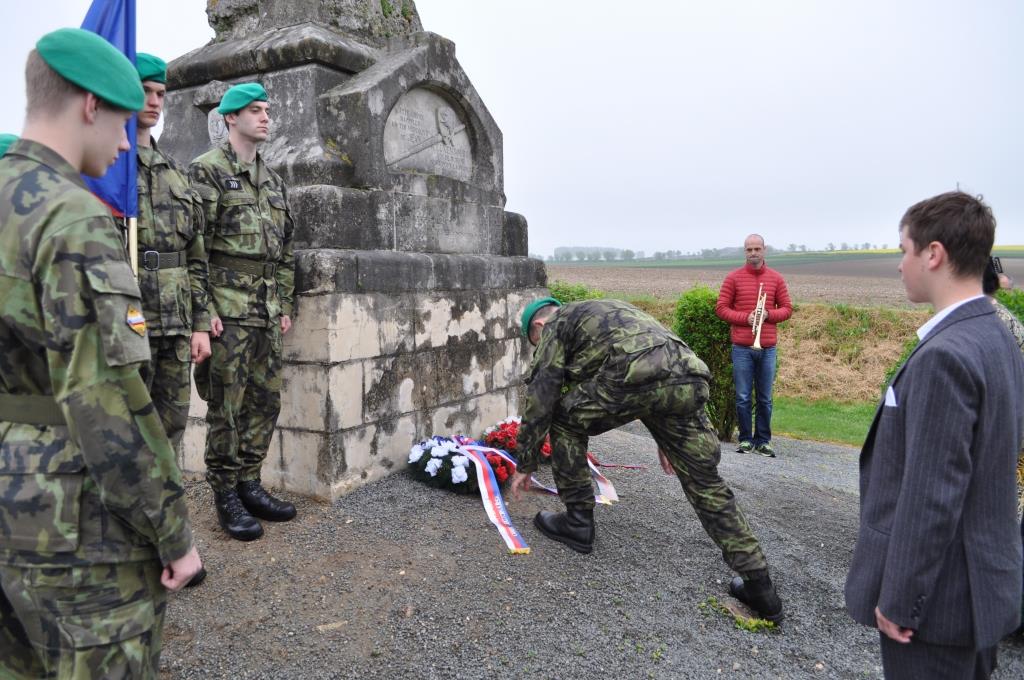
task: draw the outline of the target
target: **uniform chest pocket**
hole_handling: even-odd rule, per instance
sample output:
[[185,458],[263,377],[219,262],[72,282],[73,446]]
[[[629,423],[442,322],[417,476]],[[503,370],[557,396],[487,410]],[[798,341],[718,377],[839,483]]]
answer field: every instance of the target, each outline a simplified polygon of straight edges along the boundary
[[260,207],[255,197],[243,192],[229,192],[222,195],[220,201],[221,209],[215,230],[221,235],[226,236],[244,234],[261,234],[260,215]]
[[191,241],[195,231],[193,216],[194,202],[193,196],[186,185],[175,182],[168,185],[170,197],[170,209],[172,217],[172,223],[175,230],[182,238],[184,242],[181,247],[183,248]]

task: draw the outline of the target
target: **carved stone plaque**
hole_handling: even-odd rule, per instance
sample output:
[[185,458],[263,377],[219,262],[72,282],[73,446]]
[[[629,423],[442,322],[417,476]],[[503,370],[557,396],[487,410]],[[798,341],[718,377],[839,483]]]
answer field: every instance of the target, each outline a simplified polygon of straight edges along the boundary
[[472,151],[468,132],[465,122],[456,111],[444,98],[427,89],[415,88],[404,94],[394,106],[385,124],[384,137],[384,149],[385,161],[389,169],[396,172],[407,171],[440,175],[463,181],[471,180],[473,169]]

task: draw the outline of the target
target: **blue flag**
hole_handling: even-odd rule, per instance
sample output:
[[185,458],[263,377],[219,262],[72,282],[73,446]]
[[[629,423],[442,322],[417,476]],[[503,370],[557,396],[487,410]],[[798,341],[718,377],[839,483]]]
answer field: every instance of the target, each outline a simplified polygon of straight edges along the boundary
[[[127,124],[127,136],[132,148],[127,152],[122,152],[103,177],[97,179],[89,177],[84,178],[90,189],[119,216],[132,217],[137,216],[136,153],[136,118],[134,114]],[[125,55],[134,66],[136,60],[136,0],[93,0],[81,27],[102,36]]]

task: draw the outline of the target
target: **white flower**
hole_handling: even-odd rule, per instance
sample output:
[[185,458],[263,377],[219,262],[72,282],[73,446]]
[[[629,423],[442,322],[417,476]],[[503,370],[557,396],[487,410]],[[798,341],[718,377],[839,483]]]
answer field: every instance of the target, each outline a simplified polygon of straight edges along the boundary
[[447,448],[443,444],[439,444],[431,447],[431,456],[435,458],[442,458],[446,456],[448,452]]
[[425,469],[430,475],[432,477],[436,476],[438,470],[442,465],[444,461],[440,458],[432,458],[427,464]]
[[465,482],[468,478],[466,468],[459,465],[457,465],[452,468],[452,482],[457,484]]
[[451,458],[451,462],[454,467],[460,467],[467,468],[469,465],[469,458],[464,455],[456,455]]
[[409,456],[408,461],[411,464],[418,462],[423,455],[425,451],[421,444],[416,444],[411,448]]

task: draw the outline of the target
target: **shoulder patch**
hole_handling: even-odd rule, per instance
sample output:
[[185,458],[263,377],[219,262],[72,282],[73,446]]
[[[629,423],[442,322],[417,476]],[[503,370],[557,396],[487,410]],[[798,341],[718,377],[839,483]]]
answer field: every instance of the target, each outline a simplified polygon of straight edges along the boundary
[[240,190],[242,187],[240,180],[234,177],[230,177],[225,180],[225,186],[227,190]]
[[134,332],[141,336],[145,336],[146,332],[146,323],[145,318],[140,310],[133,305],[128,305],[126,316],[126,323]]

